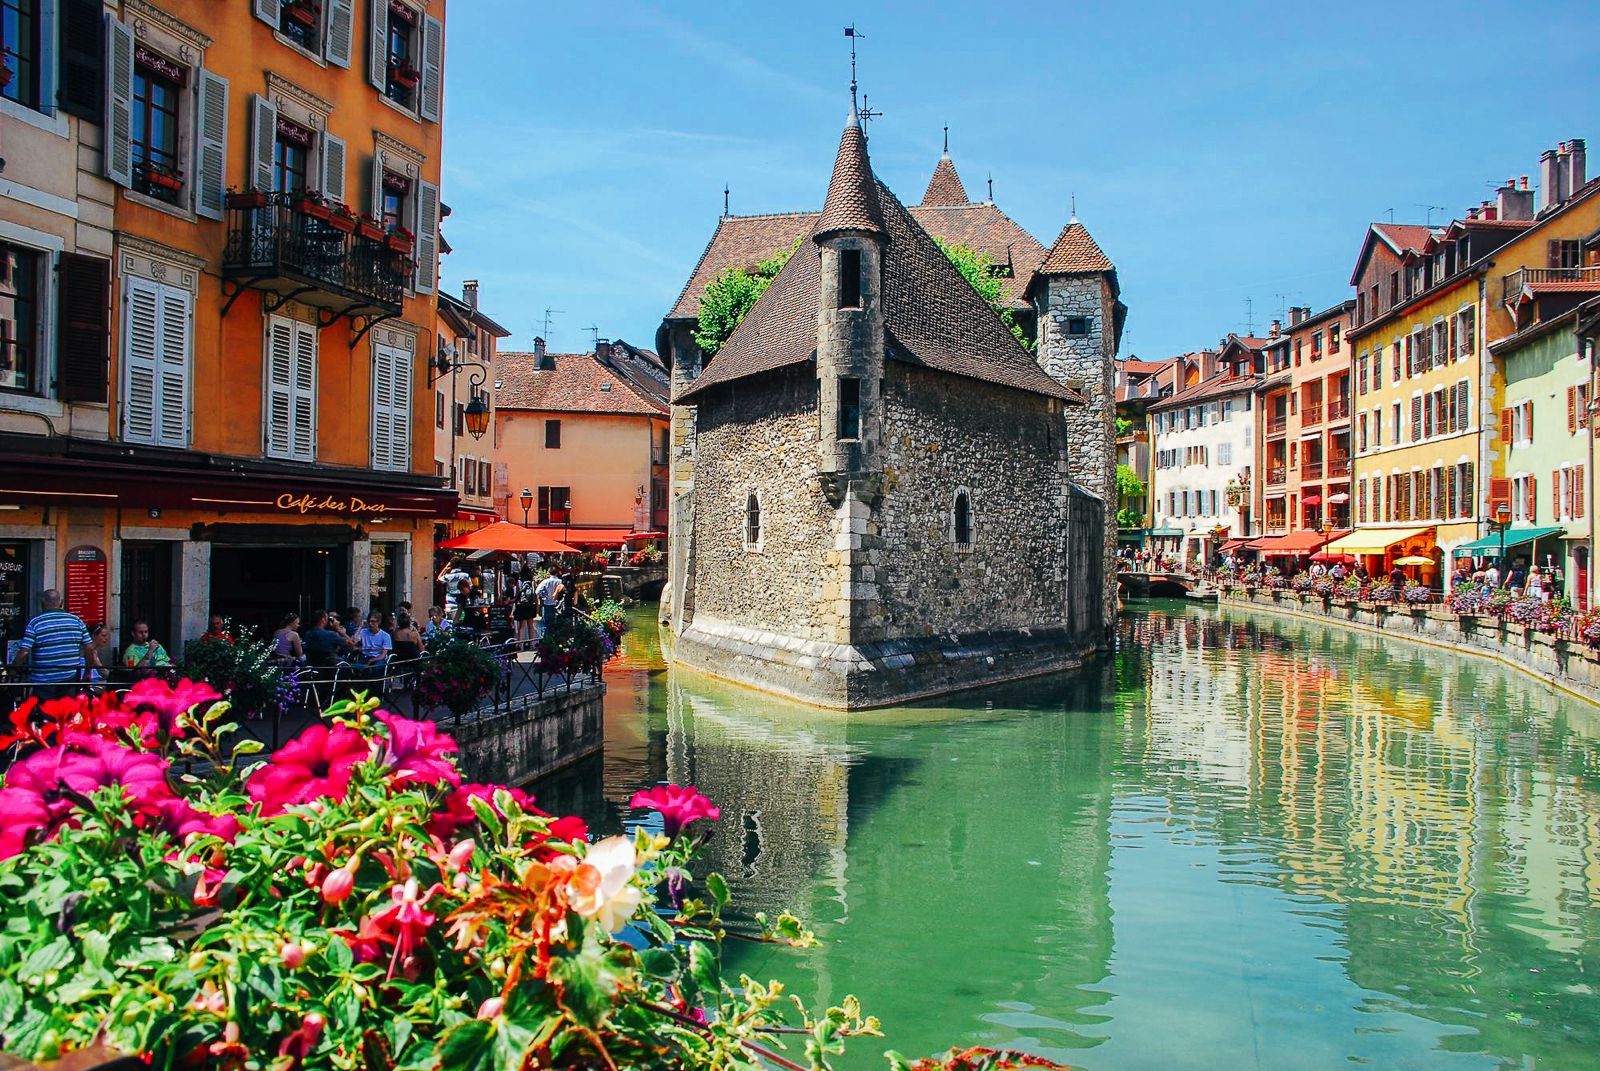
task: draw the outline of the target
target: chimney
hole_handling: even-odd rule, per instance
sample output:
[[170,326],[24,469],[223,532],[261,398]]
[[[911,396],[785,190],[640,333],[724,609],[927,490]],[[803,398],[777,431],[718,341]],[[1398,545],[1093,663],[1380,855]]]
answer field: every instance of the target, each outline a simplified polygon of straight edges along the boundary
[[1562,159],[1565,164],[1562,175],[1562,188],[1566,199],[1572,196],[1586,183],[1586,144],[1584,139],[1578,138],[1567,141],[1567,152]]
[[611,354],[612,346],[610,340],[597,338],[595,345],[595,355],[597,359],[602,362],[609,362],[611,358]]
[[1308,307],[1291,306],[1289,310],[1289,325],[1291,328],[1299,324],[1309,318],[1310,308]]
[[1498,218],[1496,208],[1488,201],[1486,200],[1481,202],[1479,215],[1482,220],[1494,220]]
[[1539,187],[1540,201],[1539,210],[1543,212],[1548,210],[1563,199],[1559,194],[1558,159],[1556,150],[1545,150],[1540,156],[1540,180]]
[[535,366],[536,370],[552,370],[554,366],[553,358],[548,354],[546,342],[542,337],[537,337],[534,341]]
[[479,306],[479,282],[475,280],[468,280],[463,282],[463,298],[465,302],[475,313]]
[[1525,185],[1519,189],[1513,179],[1508,179],[1506,183],[1497,190],[1497,208],[1499,218],[1506,220],[1531,220],[1533,216],[1533,198],[1532,191],[1528,190]]
[[1281,333],[1282,327],[1280,319],[1272,319],[1270,326],[1269,337],[1277,338]]

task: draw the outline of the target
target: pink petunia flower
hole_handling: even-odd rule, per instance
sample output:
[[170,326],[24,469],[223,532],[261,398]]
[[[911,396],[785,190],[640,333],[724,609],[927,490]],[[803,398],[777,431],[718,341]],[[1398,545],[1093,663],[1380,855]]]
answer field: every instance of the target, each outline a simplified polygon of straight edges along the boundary
[[180,718],[196,706],[211,703],[221,698],[220,693],[206,683],[183,679],[175,685],[156,678],[149,678],[138,682],[125,696],[123,702],[124,709],[154,716],[154,722],[145,721],[144,726],[148,737],[152,728],[163,740],[183,737]]
[[663,816],[664,831],[667,837],[676,838],[683,828],[699,819],[716,820],[720,818],[720,809],[694,787],[667,784],[636,792],[630,800],[630,807],[653,809]]
[[353,768],[368,757],[369,743],[360,733],[341,725],[331,727],[319,724],[310,726],[297,737],[273,754],[269,763],[252,774],[247,787],[252,797],[262,803],[264,814],[276,814],[288,806],[323,798],[342,799],[346,792]]
[[52,827],[57,820],[44,797],[30,789],[17,787],[0,788],[0,860],[10,858],[21,853],[27,846],[31,834]]
[[378,712],[377,717],[388,729],[388,740],[382,762],[391,769],[394,783],[437,784],[443,782],[454,786],[460,784],[461,779],[453,761],[447,757],[459,749],[451,736],[439,732],[433,722],[408,719],[386,712]]
[[470,801],[474,798],[484,799],[493,809],[493,798],[496,792],[503,789],[509,792],[518,805],[525,811],[532,809],[535,798],[521,790],[501,785],[481,783],[468,783],[460,785],[446,797],[440,810],[436,812],[427,824],[428,832],[445,840],[452,839],[457,831],[478,821],[476,812],[472,809]]
[[74,732],[67,734],[68,744],[43,749],[14,765],[6,774],[5,788],[0,789],[0,859],[20,854],[36,831],[49,836],[63,823],[79,800],[101,789],[119,785],[138,810],[148,812],[157,802],[173,799],[166,777],[168,764],[156,755],[132,750],[101,737]]

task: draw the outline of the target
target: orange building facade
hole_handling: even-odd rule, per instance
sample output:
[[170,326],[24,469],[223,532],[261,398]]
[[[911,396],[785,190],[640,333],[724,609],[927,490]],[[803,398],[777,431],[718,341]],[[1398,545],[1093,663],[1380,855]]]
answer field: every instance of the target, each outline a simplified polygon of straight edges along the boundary
[[1288,331],[1276,329],[1266,350],[1268,376],[1264,385],[1261,470],[1263,474],[1263,531],[1271,536],[1296,531],[1320,532],[1351,527],[1351,439],[1349,319],[1355,303],[1351,300],[1313,315],[1309,308],[1290,308]]
[[436,521],[454,516],[457,496],[435,475],[433,422],[444,28],[443,0],[128,0],[115,4],[40,3],[39,50],[54,92],[37,95],[34,118],[0,111],[1,119],[42,142],[83,192],[74,206],[34,196],[45,207],[105,217],[109,241],[72,260],[43,240],[45,229],[0,234],[30,264],[56,259],[58,282],[41,272],[31,383],[0,383],[0,441],[14,461],[0,483],[0,558],[13,564],[8,621],[33,613],[42,588],[64,588],[70,607],[123,633],[139,617],[171,648],[200,633],[212,610],[264,629],[289,612],[428,601]]

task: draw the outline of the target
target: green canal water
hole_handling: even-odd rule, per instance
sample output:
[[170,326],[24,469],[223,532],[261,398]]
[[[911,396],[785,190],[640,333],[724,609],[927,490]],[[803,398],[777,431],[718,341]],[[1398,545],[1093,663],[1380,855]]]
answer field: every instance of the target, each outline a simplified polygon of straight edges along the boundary
[[816,712],[664,667],[652,618],[641,612],[609,684],[605,756],[540,789],[541,802],[582,811],[603,830],[620,829],[633,790],[663,780],[699,785],[724,811],[709,850],[745,911],[793,909],[814,927],[823,944],[806,952],[745,945],[729,950],[733,969],[781,979],[807,1002],[825,1005],[853,992],[884,1022],[887,1041],[858,1044],[851,1067],[878,1067],[883,1046],[917,1056],[968,1043],[1026,1049],[1093,1071],[1253,1068],[1600,1068],[1600,712],[1501,667],[1415,645],[1248,612],[1153,604],[1126,615],[1116,654],[1080,678],[1013,685],[928,704],[848,716]]

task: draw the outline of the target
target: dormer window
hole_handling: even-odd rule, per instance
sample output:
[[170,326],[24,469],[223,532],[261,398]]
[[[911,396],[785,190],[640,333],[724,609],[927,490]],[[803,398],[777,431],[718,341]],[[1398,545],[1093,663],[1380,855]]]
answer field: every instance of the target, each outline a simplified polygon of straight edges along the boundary
[[861,307],[862,291],[862,282],[861,278],[862,264],[860,249],[846,248],[839,252],[839,287],[838,308],[857,308]]

